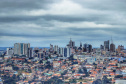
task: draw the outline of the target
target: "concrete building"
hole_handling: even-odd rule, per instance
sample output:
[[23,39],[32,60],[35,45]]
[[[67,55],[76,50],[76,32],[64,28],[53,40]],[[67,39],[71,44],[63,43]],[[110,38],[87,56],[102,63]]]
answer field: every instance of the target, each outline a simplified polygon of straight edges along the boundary
[[115,52],[115,44],[111,43],[110,46],[110,50],[111,52]]
[[54,47],[54,51],[58,53],[58,45],[55,45]]
[[70,49],[71,48],[67,47],[67,57],[70,57]]
[[68,45],[65,49],[64,47],[64,57],[70,57],[71,53],[70,50],[71,52],[71,48],[68,47]]
[[7,48],[7,55],[13,55],[14,53],[14,52],[13,48]]
[[88,51],[89,53],[92,52],[92,45],[89,44],[89,50]]
[[68,44],[70,48],[74,48],[75,46],[75,42],[70,39],[69,44]]
[[40,60],[43,59],[44,55],[43,57],[43,52],[38,52],[38,57]]
[[104,50],[110,51],[109,50],[109,39],[108,41],[104,41]]
[[103,50],[104,50],[104,46],[102,45],[100,45],[100,49]]
[[50,44],[50,50],[49,48],[50,53],[53,53],[53,46],[54,45]]
[[121,52],[119,51],[124,50],[124,46],[120,45],[118,47],[118,52]]
[[15,43],[14,46],[14,54],[22,55],[26,55],[27,57],[28,53],[28,48],[30,48],[30,43]]
[[24,50],[23,54],[26,55],[28,54],[28,48],[30,48],[30,44],[28,43],[29,44],[24,44],[24,46],[23,50]]
[[64,48],[62,48],[60,47],[58,51],[59,51],[60,56],[64,56]]
[[33,52],[32,48],[28,48],[28,58],[33,57]]
[[21,50],[19,49],[21,49],[20,44],[21,43],[15,43],[14,46],[14,54],[21,54]]
[[88,53],[92,52],[92,45],[90,44],[84,44],[83,52],[88,52]]

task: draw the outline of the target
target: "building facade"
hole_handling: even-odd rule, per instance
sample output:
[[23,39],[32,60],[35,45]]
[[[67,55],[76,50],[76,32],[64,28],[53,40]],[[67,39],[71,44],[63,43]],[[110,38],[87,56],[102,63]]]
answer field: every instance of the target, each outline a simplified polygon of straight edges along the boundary
[[104,50],[110,51],[109,50],[109,39],[108,41],[104,41]]
[[115,44],[111,43],[110,46],[110,50],[111,52],[115,52]]
[[21,55],[26,55],[27,57],[28,53],[28,48],[30,48],[30,43],[15,43],[14,46],[14,54]]

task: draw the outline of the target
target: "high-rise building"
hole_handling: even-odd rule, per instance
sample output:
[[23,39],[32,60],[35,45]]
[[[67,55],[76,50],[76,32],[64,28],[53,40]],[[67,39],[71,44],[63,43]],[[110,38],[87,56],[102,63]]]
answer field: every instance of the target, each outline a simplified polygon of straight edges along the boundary
[[111,43],[110,46],[110,50],[111,52],[115,52],[115,44]]
[[88,51],[89,53],[92,52],[92,45],[89,44],[88,47],[89,45],[89,50]]
[[53,45],[51,43],[50,45],[50,49],[53,49]]
[[68,45],[65,49],[64,47],[64,57],[70,57],[71,53],[70,50],[71,52],[71,48],[68,47]]
[[80,41],[80,48],[82,48],[82,43]]
[[119,44],[118,49],[119,51],[124,50],[124,46],[120,45]]
[[111,39],[110,50],[111,52],[115,52],[115,44],[113,42],[112,36]]
[[58,52],[58,45],[55,45],[54,47],[54,51],[57,52]]
[[44,55],[43,57],[43,52],[39,51],[41,52],[38,52],[38,57],[39,59],[43,59]]
[[61,55],[64,56],[64,48],[62,48],[62,52]]
[[100,49],[103,50],[104,50],[104,46],[102,45],[100,45]]
[[17,55],[21,54],[21,50],[20,43],[15,43],[14,46],[14,54],[19,54]]
[[83,51],[86,52],[87,52],[87,50],[88,44],[84,44],[84,46]]
[[49,48],[50,53],[53,53],[53,46],[54,45],[50,44],[50,50]]
[[71,48],[67,47],[67,57],[70,57],[70,49]]
[[60,47],[58,51],[59,51],[60,56],[64,56],[64,48],[62,48]]
[[67,57],[67,48],[64,48],[64,57]]
[[14,52],[13,48],[7,48],[7,55],[13,55],[14,53]]
[[104,41],[104,50],[110,51],[109,50],[109,39],[108,41]]
[[24,55],[27,55],[28,53],[28,48],[30,48],[30,44],[28,43],[29,44],[24,44]]
[[22,55],[26,55],[27,57],[28,53],[28,48],[30,48],[30,43],[15,43],[14,46],[14,54]]
[[9,48],[7,48],[7,54],[8,56],[8,52]]
[[33,52],[32,48],[28,48],[28,58],[33,57]]
[[20,48],[21,52],[20,50],[21,54],[22,54],[26,53],[24,51],[24,44],[22,43],[18,44],[20,45]]
[[92,45],[90,44],[84,44],[83,52],[84,50],[84,52],[88,52],[88,53],[92,52]]
[[70,39],[69,44],[70,49],[71,48],[75,47],[75,42]]

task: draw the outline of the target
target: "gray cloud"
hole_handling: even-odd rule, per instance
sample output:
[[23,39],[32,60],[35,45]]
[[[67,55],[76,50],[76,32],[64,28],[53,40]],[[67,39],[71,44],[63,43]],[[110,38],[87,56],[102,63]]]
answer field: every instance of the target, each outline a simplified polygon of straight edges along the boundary
[[[3,10],[7,11],[6,10],[14,11],[13,10],[31,10],[35,9],[48,8],[49,6],[48,5],[54,2],[56,2],[56,0],[35,0],[37,1],[33,0],[19,0],[21,1],[13,0],[1,0],[0,2],[0,6],[1,10],[5,11]],[[11,8],[12,10],[10,10]]]
[[104,40],[110,40],[112,35],[116,45],[117,45],[121,44],[126,46],[125,42],[126,42],[125,32],[126,30],[126,15],[125,17],[126,11],[125,12],[126,4],[125,6],[126,1],[124,0],[120,1],[110,0],[80,0],[60,0],[62,1],[56,0],[23,0],[19,1],[15,0],[1,0],[0,3],[0,46],[12,46],[16,42],[30,42],[32,46],[49,46],[50,43],[57,44],[60,46],[64,47],[68,42],[70,37],[75,41],[77,46],[81,40],[83,43],[87,42],[92,44],[95,47],[99,47],[100,43],[102,45]]

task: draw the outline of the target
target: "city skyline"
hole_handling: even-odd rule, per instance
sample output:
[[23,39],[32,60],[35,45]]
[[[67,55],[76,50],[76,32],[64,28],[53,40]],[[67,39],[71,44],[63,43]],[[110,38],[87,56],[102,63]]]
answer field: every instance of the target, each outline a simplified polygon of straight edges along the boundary
[[[111,48],[110,48],[113,44],[115,49],[117,49],[119,46],[125,46],[121,44],[120,45],[116,45],[113,43],[113,41],[111,37],[111,40],[104,41],[102,44],[100,44],[98,47],[94,47],[94,46],[92,46],[92,44],[89,44],[89,43],[82,43],[81,41],[79,44],[76,44],[77,43],[70,38],[70,39],[68,43],[67,42],[65,46],[61,46],[56,44],[51,44],[51,43],[49,44],[50,46],[43,47],[43,46],[36,46],[34,47],[34,46],[31,46],[31,48],[42,48],[43,49],[43,48],[50,48],[51,46],[54,46],[54,47],[58,46],[59,48],[66,48],[67,46],[70,46],[71,47],[71,46],[74,46],[74,47],[80,48],[80,47],[83,47],[84,49],[85,45],[91,45],[92,46],[92,48],[99,48],[99,49],[102,49],[102,48],[106,50],[110,50]],[[14,48],[15,44],[28,44],[31,45],[31,43],[20,43],[18,42],[18,43],[14,43],[13,46],[9,46],[9,48]],[[8,47],[0,47],[2,50],[3,48],[5,49],[8,48]],[[74,44],[70,42],[74,42]],[[106,42],[108,42],[106,43]],[[125,49],[125,47],[124,48]],[[106,49],[106,48],[108,48]],[[113,50],[113,49],[112,50]]]
[[97,0],[76,0],[60,0],[62,1],[56,0],[51,1],[49,0],[40,0],[36,1],[32,0],[23,0],[19,1],[11,0],[1,0],[0,3],[0,47],[12,47],[14,43],[30,43],[32,47],[49,47],[49,44],[58,45],[62,47],[65,47],[67,43],[68,43],[70,38],[72,38],[72,40],[76,42],[76,46],[80,46],[80,42],[85,43],[92,44],[93,47],[100,47],[100,46],[104,41],[111,40],[111,35],[113,38],[113,42],[116,46],[117,47],[118,45],[122,45],[126,46],[126,39],[125,34],[126,28],[126,18],[125,13],[126,15],[125,8],[126,8],[124,0],[120,1],[111,0],[101,0],[103,1]]
[[125,84],[126,82],[126,8],[126,0],[66,0],[0,0],[0,84]]

